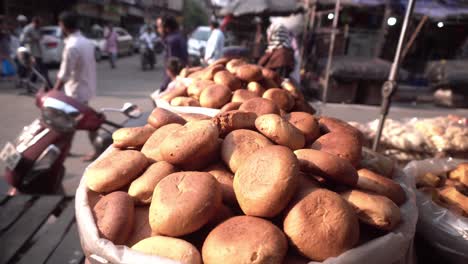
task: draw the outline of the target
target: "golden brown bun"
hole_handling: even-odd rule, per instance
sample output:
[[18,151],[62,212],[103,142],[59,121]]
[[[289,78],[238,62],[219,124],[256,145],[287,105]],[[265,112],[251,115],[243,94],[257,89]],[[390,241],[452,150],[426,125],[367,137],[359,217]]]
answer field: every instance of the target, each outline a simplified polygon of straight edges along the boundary
[[234,91],[231,101],[232,102],[238,102],[242,103],[250,99],[258,97],[255,93],[247,90],[241,89]]
[[186,78],[187,77],[191,74],[195,72],[199,71],[203,69],[203,67],[199,66],[195,66],[197,67],[186,67],[180,71],[179,76]]
[[202,264],[201,256],[199,252],[193,245],[188,242],[181,239],[163,236],[154,236],[140,241],[132,247],[133,250],[148,254],[166,258],[177,261],[181,263],[188,264]]
[[84,176],[86,180],[86,184],[88,188],[96,192],[105,193],[114,191],[119,189],[130,183],[144,171],[149,164],[148,160],[143,154],[138,151],[132,150],[123,150],[114,152],[111,154],[96,160],[85,170]]
[[364,138],[362,134],[359,130],[345,122],[341,120],[335,118],[322,116],[319,119],[319,124],[321,131],[323,134],[331,132],[341,132],[356,136],[360,141],[362,145],[362,143]]
[[391,200],[384,196],[374,194],[356,190],[352,190],[342,193],[341,196],[348,202],[349,202],[355,211],[360,221],[379,229],[390,231],[394,229],[399,223],[401,219],[400,210],[398,206]]
[[171,174],[159,182],[154,191],[153,197],[150,208],[150,214],[149,219],[152,230],[156,233],[175,237],[185,235],[193,232],[199,229],[209,221],[213,217],[221,203],[222,197],[221,188],[219,184],[211,174],[204,172],[192,172],[186,171]]
[[298,129],[304,134],[306,140],[306,144],[309,144],[315,141],[320,135],[320,131],[318,123],[314,116],[308,113],[304,112],[292,112],[285,115],[285,119]]
[[257,116],[259,116],[267,114],[280,114],[280,110],[278,106],[273,102],[269,100],[263,98],[255,97],[257,98],[252,98],[242,103],[238,110],[253,112],[257,114]]
[[271,223],[260,218],[245,216],[237,216],[227,220],[210,232],[203,245],[202,254],[203,260],[205,264],[224,264],[245,263],[268,264],[281,264],[286,254],[288,246],[284,234],[275,226]]
[[266,68],[262,68],[262,74],[265,79],[270,79],[275,82],[276,86],[274,87],[280,87],[278,86],[281,82],[281,77],[274,71],[270,69]]
[[292,110],[292,111],[297,112],[305,112],[313,115],[314,113],[315,115],[316,111],[308,102],[304,100],[296,99],[295,102],[295,104]]
[[278,88],[273,88],[265,91],[262,96],[264,98],[272,101],[281,109],[285,111],[289,111],[293,108],[294,104],[294,100],[293,98],[288,91]]
[[236,70],[236,76],[240,79],[244,81],[250,82],[255,81],[259,81],[263,79],[262,71],[262,67],[252,64],[246,64],[244,65],[238,66]]
[[140,147],[143,145],[156,129],[150,125],[146,125],[142,127],[129,127],[121,128],[115,131],[112,135],[113,142],[113,146],[117,148]]
[[96,224],[100,237],[107,239],[118,245],[124,245],[133,229],[134,221],[134,204],[132,198],[125,192],[117,191],[119,192],[113,192],[101,198],[93,208],[93,214],[96,221]]
[[463,210],[465,215],[468,215],[468,197],[459,192],[455,187],[446,187],[439,191],[439,193],[441,197],[441,199],[445,202],[449,204],[454,205],[462,209]]
[[468,187],[468,163],[458,164],[457,168],[449,173],[449,177],[450,179],[459,181],[459,182]]
[[258,116],[254,113],[250,112],[246,112],[238,110],[234,110],[226,112],[216,115],[213,119],[213,123],[217,125],[221,137],[223,137],[229,133],[234,130],[241,129],[255,129],[255,121]]
[[233,206],[237,206],[237,200],[234,192],[233,185],[233,181],[234,175],[221,163],[210,165],[210,166],[204,170],[209,173],[217,180],[220,185],[222,192],[223,202],[229,205]]
[[212,120],[203,120],[201,121],[193,121],[188,123],[167,136],[160,145],[160,152],[162,159],[185,170],[196,170],[206,167],[211,161],[212,156],[216,155],[219,147],[218,137],[219,133],[217,126],[210,121]]
[[371,171],[367,169],[361,169],[357,171],[359,176],[356,186],[360,189],[376,193],[377,194],[385,196],[389,198],[399,206],[403,204],[406,200],[406,195],[402,187],[397,183],[392,180]]
[[290,81],[288,80],[286,81],[285,79],[281,85],[283,89],[287,91],[291,94],[294,99],[299,100],[304,100],[304,97],[300,90]]
[[177,170],[173,165],[169,163],[164,161],[160,161],[153,164],[148,167],[144,173],[132,182],[129,188],[128,193],[137,203],[144,204],[150,204],[152,197],[154,189],[159,182],[165,177],[177,171]]
[[152,162],[158,161],[162,161],[163,159],[160,153],[160,146],[163,140],[170,134],[182,126],[182,125],[175,123],[169,124],[161,127],[154,132],[142,147],[141,152],[143,154]]
[[272,144],[267,138],[257,132],[243,129],[233,131],[226,136],[222,144],[221,153],[222,158],[225,163],[230,169],[234,174],[247,157],[256,151]]
[[187,91],[188,96],[189,96],[198,100],[202,91],[207,87],[212,85],[215,84],[213,81],[209,80],[195,80],[188,86]]
[[148,118],[147,122],[152,126],[157,129],[165,125],[173,123],[183,124],[187,123],[186,122],[183,118],[176,114],[162,108],[155,108],[152,112]]
[[349,134],[342,132],[330,132],[318,138],[311,146],[312,149],[314,149],[326,152],[347,160],[356,168],[360,167],[360,163],[362,158],[362,146],[360,140],[355,135]]
[[279,214],[287,205],[296,191],[299,179],[298,177],[299,167],[298,161],[293,152],[286,147],[280,146],[267,146],[250,155],[246,161],[240,166],[235,175],[233,184],[235,193],[240,206],[242,210],[246,215],[263,217],[273,217]]
[[180,113],[179,115],[187,122],[203,120],[207,120],[211,119],[211,117],[203,114],[193,113]]
[[215,65],[219,64],[225,66],[231,59],[225,57],[221,57],[223,58],[220,58],[211,63],[211,65]]
[[350,162],[331,154],[324,152],[316,150],[308,149],[301,149],[294,152],[298,159],[301,167],[301,171],[306,172],[312,173],[326,178],[331,180],[337,183],[344,184],[350,186],[356,186],[358,181],[358,177],[356,169],[352,166]]
[[213,108],[220,108],[230,101],[232,94],[230,89],[223,85],[217,84],[213,85],[212,85],[205,88],[200,95],[200,104],[202,107]]
[[142,240],[156,234],[152,234],[152,232],[151,228],[149,224],[149,206],[138,206],[136,207],[135,208],[135,213],[134,226],[130,236],[126,243],[127,246],[130,247],[132,246],[141,240]]
[[160,99],[161,99],[167,102],[170,102],[173,98],[181,96],[187,96],[187,87],[179,82],[178,81],[178,86],[177,86],[172,90],[166,92],[161,95]]
[[248,63],[241,59],[233,59],[226,63],[226,68],[231,74],[235,74],[238,67],[242,65],[243,65]]
[[214,83],[223,85],[227,87],[232,91],[234,91],[241,88],[241,81],[228,71],[226,70],[225,70],[217,72],[214,76]]
[[240,102],[230,102],[226,104],[220,109],[220,113],[222,113],[234,110],[238,110],[239,108],[242,103]]
[[271,140],[280,145],[286,146],[293,150],[299,149],[304,147],[305,143],[305,138],[301,131],[299,130],[290,123],[280,116],[275,114],[267,114],[258,117],[255,121],[255,126],[257,130]]
[[265,89],[257,82],[249,82],[247,86],[247,90],[253,92],[258,96],[261,97],[265,91]]
[[217,64],[215,65],[211,65],[203,70],[202,69],[203,74],[200,77],[200,79],[205,80],[213,80],[215,75],[217,72],[225,70],[225,68],[223,65]]
[[195,106],[199,107],[200,105],[200,103],[195,99],[190,97],[186,97],[180,96],[174,98],[170,101],[170,105],[175,106]]
[[285,217],[283,225],[284,231],[292,244],[303,255],[313,260],[322,261],[330,257],[337,256],[355,246],[359,239],[359,225],[357,217],[350,205],[337,194],[331,191],[324,189],[315,189],[297,203],[293,205]]

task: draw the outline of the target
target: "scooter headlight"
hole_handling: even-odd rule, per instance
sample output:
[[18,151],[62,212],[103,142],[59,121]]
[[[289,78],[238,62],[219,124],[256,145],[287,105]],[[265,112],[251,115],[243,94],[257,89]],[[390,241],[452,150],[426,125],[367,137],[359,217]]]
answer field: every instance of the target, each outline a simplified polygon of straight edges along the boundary
[[76,121],[76,117],[78,113],[74,114],[72,113],[68,114],[61,110],[49,107],[44,107],[42,110],[42,117],[45,123],[49,125],[55,129],[59,131],[68,132],[70,132],[74,130],[77,122]]

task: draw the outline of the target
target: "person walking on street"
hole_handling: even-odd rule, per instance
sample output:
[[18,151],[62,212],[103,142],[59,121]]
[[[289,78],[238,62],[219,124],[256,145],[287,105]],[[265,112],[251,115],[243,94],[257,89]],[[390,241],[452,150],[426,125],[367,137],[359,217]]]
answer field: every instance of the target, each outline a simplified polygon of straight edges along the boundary
[[[187,65],[188,60],[187,41],[186,39],[179,30],[179,25],[175,18],[171,16],[165,16],[157,19],[156,24],[157,30],[159,34],[163,39],[165,46],[166,50],[165,55],[165,60],[164,62],[166,66],[169,58],[174,57],[178,58],[183,66]],[[163,92],[171,81],[170,77],[164,72],[165,77],[163,82],[160,88],[160,92]]]
[[223,32],[219,29],[219,23],[216,21],[212,21],[210,27],[211,25],[211,33],[206,45],[204,59],[206,63],[210,64],[224,55],[222,53],[223,51],[225,39]]
[[106,36],[106,50],[109,56],[109,59],[111,67],[113,70],[116,66],[116,62],[118,53],[118,36],[112,25],[109,25],[108,28]]
[[[63,12],[59,17],[59,24],[65,36],[65,44],[62,56],[62,59],[59,71],[57,75],[57,80],[54,89],[59,90],[63,89],[66,95],[71,97],[84,104],[88,104],[91,99],[95,96],[96,90],[96,64],[94,56],[94,46],[92,42],[81,34],[78,28],[78,15],[71,12]],[[97,156],[97,152],[95,148],[94,151],[82,159],[85,161],[94,160]],[[97,135],[97,131],[92,131],[88,133],[90,141],[93,142]]]
[[42,51],[40,43],[41,38],[42,38],[40,30],[41,21],[40,17],[36,16],[32,18],[31,23],[24,28],[20,38],[20,42],[28,47],[30,51],[32,56],[34,57],[36,66],[39,71],[45,77],[47,81],[49,86],[53,85],[52,84],[49,78],[48,74],[48,70],[47,66],[43,63],[42,58]]
[[27,17],[21,14],[17,16],[16,20],[17,24],[14,32],[16,36],[16,37],[20,38],[21,35],[23,31],[25,26],[26,26],[28,21]]

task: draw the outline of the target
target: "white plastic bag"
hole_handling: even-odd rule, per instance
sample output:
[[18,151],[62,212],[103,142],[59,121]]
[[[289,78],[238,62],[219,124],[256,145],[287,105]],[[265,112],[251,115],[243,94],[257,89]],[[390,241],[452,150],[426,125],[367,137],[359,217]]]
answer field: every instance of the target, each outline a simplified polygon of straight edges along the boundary
[[[394,179],[402,185],[406,193],[407,201],[400,207],[401,211],[402,221],[400,225],[393,231],[383,236],[367,242],[336,257],[328,259],[322,263],[328,264],[375,263],[383,264],[404,263],[414,263],[413,242],[416,222],[418,217],[415,200],[415,195],[408,179],[401,170],[396,170]],[[125,246],[117,246],[105,239],[99,238],[98,233],[88,201],[88,190],[83,177],[77,190],[75,199],[76,211],[76,216],[81,243],[83,250],[88,257],[92,258],[92,263],[133,263],[137,264],[148,263],[163,264],[176,262],[154,256],[145,255],[134,251]],[[112,147],[100,156],[102,157],[110,153]]]
[[[420,191],[416,190],[417,203],[419,214],[418,226],[417,231],[432,245],[441,251],[440,253],[453,261],[461,263],[468,263],[468,218],[454,214],[449,210],[434,203],[431,198]],[[410,163],[404,168],[404,172],[415,182],[416,177],[430,172],[436,174],[446,172],[455,169],[457,165],[464,162],[460,160],[448,159],[428,159],[420,161],[414,161]]]

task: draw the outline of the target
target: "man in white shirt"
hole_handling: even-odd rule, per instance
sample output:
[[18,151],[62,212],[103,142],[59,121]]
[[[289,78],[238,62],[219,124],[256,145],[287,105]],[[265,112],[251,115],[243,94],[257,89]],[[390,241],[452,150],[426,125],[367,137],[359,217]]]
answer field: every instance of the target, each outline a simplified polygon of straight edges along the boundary
[[219,28],[219,23],[215,21],[211,21],[211,33],[206,46],[204,58],[205,62],[209,64],[213,63],[216,60],[222,57],[222,51],[224,47],[224,42],[225,38],[223,33]]
[[[57,76],[57,80],[54,89],[59,90],[63,88],[66,95],[72,97],[82,103],[88,104],[91,98],[95,97],[96,89],[96,64],[94,54],[94,46],[92,42],[81,34],[78,28],[78,17],[75,13],[65,12],[59,16],[59,24],[66,37],[65,42],[60,69]],[[92,130],[88,135],[92,143],[96,136],[96,132]],[[96,152],[94,152],[84,158],[84,160],[93,160],[96,156]]]
[[147,45],[148,45],[148,48],[152,50],[154,49],[154,44],[157,40],[158,37],[157,36],[152,30],[152,28],[148,25],[145,30],[143,34],[142,33],[139,39],[141,41]]

